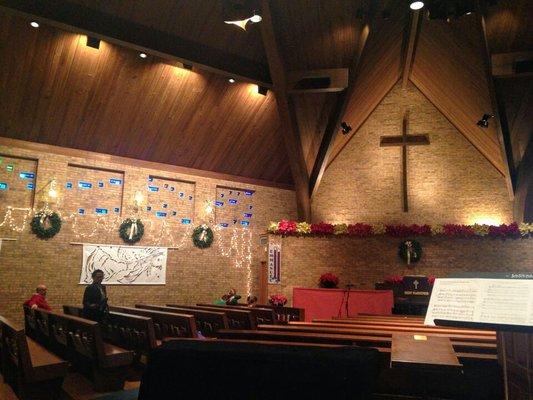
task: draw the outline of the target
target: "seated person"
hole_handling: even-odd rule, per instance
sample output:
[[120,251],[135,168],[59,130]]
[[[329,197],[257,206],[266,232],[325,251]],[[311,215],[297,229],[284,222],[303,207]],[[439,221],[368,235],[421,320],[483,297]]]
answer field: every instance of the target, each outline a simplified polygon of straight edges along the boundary
[[51,307],[48,304],[45,297],[46,297],[47,289],[45,285],[41,284],[37,286],[36,291],[31,297],[31,298],[24,302],[24,306],[28,306],[32,309],[40,308],[46,310],[51,311]]

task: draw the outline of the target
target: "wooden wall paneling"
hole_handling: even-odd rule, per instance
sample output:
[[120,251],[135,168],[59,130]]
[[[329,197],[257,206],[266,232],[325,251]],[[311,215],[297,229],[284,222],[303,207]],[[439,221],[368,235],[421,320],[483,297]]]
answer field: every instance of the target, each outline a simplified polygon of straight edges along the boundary
[[261,7],[263,20],[261,24],[261,30],[264,46],[266,51],[274,86],[273,90],[275,94],[281,123],[283,130],[283,137],[288,156],[295,187],[297,200],[298,216],[300,220],[307,221],[311,221],[311,213],[309,193],[309,179],[302,147],[294,103],[287,93],[287,78],[284,63],[278,46],[270,9],[270,5],[268,0],[262,0]]
[[164,32],[199,43],[206,44],[219,50],[261,63],[266,65],[266,59],[258,25],[248,24],[246,31],[224,23],[223,4],[226,0],[137,0],[133,2],[129,0],[113,0],[105,1],[83,0],[69,0],[70,2],[148,27],[155,27]]
[[499,0],[496,5],[488,7],[486,11],[486,31],[491,53],[505,53],[509,52],[533,50],[532,46],[533,42],[533,25],[531,22],[533,19],[533,3],[529,0]]
[[[82,5],[59,0],[35,1],[22,2],[15,0],[0,0],[0,6],[5,10],[29,17],[34,17],[41,21],[59,28],[90,35],[118,45],[129,47],[138,51],[144,51],[165,59],[180,61],[213,72],[235,77],[265,86],[270,86],[270,78],[267,66],[256,60],[251,60],[236,52],[232,54],[193,40],[160,30],[157,25],[143,25],[130,19],[126,19],[103,12],[99,9],[86,7]],[[151,14],[155,5],[144,2],[145,14]],[[222,27],[223,21],[215,25]],[[230,29],[230,26],[224,26],[223,29]]]
[[354,87],[345,111],[343,120],[347,122],[353,129],[348,135],[336,135],[328,162],[329,166],[370,115],[396,83],[401,75],[401,63],[402,41],[408,14],[403,4],[398,4],[391,12],[391,19],[384,21],[376,21],[369,33],[366,45],[362,54]]
[[239,82],[230,85],[224,77],[211,73],[190,71],[169,65],[154,57],[142,60],[131,50],[102,42],[99,50],[88,48],[83,35],[63,31],[45,25],[38,29],[29,28],[29,20],[0,11],[0,43],[0,107],[3,117],[0,122],[0,136],[51,144],[210,171],[287,184],[292,184],[287,154],[280,131],[280,123],[273,94],[261,95],[257,93],[257,86]]
[[476,20],[476,16],[472,14],[449,23],[436,20],[423,20],[411,76],[411,80],[415,85],[450,121],[494,166],[502,175],[507,176],[507,167],[501,153],[495,123],[491,123],[485,130],[475,124],[485,113],[494,114],[491,102],[485,68],[483,60],[485,51],[480,41],[480,27]]

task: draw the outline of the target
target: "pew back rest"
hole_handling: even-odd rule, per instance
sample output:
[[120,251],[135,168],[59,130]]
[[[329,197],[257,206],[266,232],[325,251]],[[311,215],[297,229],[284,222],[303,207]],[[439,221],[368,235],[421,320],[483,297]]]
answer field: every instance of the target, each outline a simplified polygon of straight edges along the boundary
[[93,360],[103,360],[104,356],[104,344],[99,324],[93,321],[69,315],[50,313],[49,318],[51,325],[57,332],[56,338],[59,338],[63,344],[65,339],[67,340],[66,345],[74,348],[77,353]]
[[115,312],[110,312],[102,323],[102,331],[105,339],[114,344],[128,349],[146,352],[157,347],[155,332],[152,319],[148,317],[130,314]]
[[63,305],[63,310],[64,314],[70,315],[78,317],[83,318],[83,308],[79,306],[67,305]]
[[213,307],[206,305],[187,306],[171,304],[167,304],[168,307],[175,308],[189,308],[217,312],[223,312],[226,314],[228,321],[228,325],[230,329],[255,329],[257,325],[256,321],[255,316],[252,312],[246,309],[242,308],[229,308],[224,309],[219,307]]
[[156,339],[161,340],[167,337],[197,337],[197,329],[194,316],[186,313],[172,313],[160,311],[136,308],[130,307],[110,306],[110,311],[122,313],[130,315],[135,315],[147,317],[152,319],[153,326]]
[[229,309],[242,309],[247,310],[251,312],[256,326],[260,324],[272,324],[276,323],[276,315],[273,309],[267,308],[255,307],[251,307],[240,305],[213,305],[202,303],[196,304],[202,307],[206,306],[215,308],[219,308],[224,310]]
[[222,312],[209,311],[190,308],[173,308],[162,306],[152,305],[138,304],[134,306],[138,308],[175,313],[186,313],[194,316],[198,330],[205,336],[212,337],[216,336],[216,332],[220,329],[228,329],[228,320],[226,315]]
[[305,309],[301,308],[291,307],[277,307],[270,305],[256,305],[256,307],[263,308],[268,308],[273,310],[276,315],[277,321],[282,321],[286,322],[295,321],[305,321]]
[[21,371],[24,376],[31,376],[32,371],[31,360],[24,330],[6,318],[0,316],[0,320],[1,340],[3,364],[8,363],[13,365]]
[[26,334],[33,339],[40,343],[44,345],[48,344],[50,340],[50,335],[49,316],[48,318],[49,313],[47,310],[39,309],[32,309],[27,306],[23,306],[24,311],[25,323]]

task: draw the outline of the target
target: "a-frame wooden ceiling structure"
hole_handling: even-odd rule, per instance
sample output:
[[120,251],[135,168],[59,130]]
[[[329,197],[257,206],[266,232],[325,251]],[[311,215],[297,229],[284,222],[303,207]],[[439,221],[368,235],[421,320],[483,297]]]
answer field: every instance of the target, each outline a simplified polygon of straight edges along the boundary
[[[26,0],[0,0],[0,136],[136,158],[250,178],[258,182],[296,189],[300,218],[310,218],[310,200],[326,169],[397,81],[412,82],[507,180],[511,195],[519,184],[517,178],[531,134],[531,74],[504,68],[516,58],[530,57],[533,50],[532,5],[526,0],[501,0],[490,6],[479,0],[476,12],[451,21],[427,20],[421,12],[410,11],[408,1],[384,0],[252,0],[264,21],[248,25],[246,31],[224,23],[223,2],[245,0]],[[324,69],[347,69],[348,85],[341,91],[292,93],[290,83],[293,72]],[[103,39],[99,50],[89,49],[80,33]],[[497,115],[485,130],[475,124],[485,113]],[[339,134],[339,125],[343,120],[353,128],[347,135]],[[258,94],[255,84],[270,88],[266,96]],[[34,19],[42,23],[38,31],[30,28],[28,22]],[[150,56],[144,60],[137,56],[141,50]],[[193,72],[174,66],[191,65]],[[227,83],[230,76],[237,80],[236,84]]]

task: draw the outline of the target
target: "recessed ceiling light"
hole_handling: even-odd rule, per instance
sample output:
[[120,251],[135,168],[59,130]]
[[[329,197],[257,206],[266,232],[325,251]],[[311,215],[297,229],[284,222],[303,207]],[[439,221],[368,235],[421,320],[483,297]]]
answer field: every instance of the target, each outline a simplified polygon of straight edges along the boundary
[[31,21],[33,22],[30,22],[31,27],[36,28],[38,28],[40,26],[38,22],[35,21]]
[[262,21],[262,17],[260,15],[256,14],[255,14],[248,20],[253,23],[257,23]]
[[235,79],[231,78],[229,78],[228,81],[230,83],[235,83]]
[[144,59],[147,58],[147,54],[146,53],[142,53],[142,51],[139,55],[139,57]]
[[413,10],[418,10],[424,7],[424,2],[422,1],[413,1],[412,3],[411,1],[410,8]]

